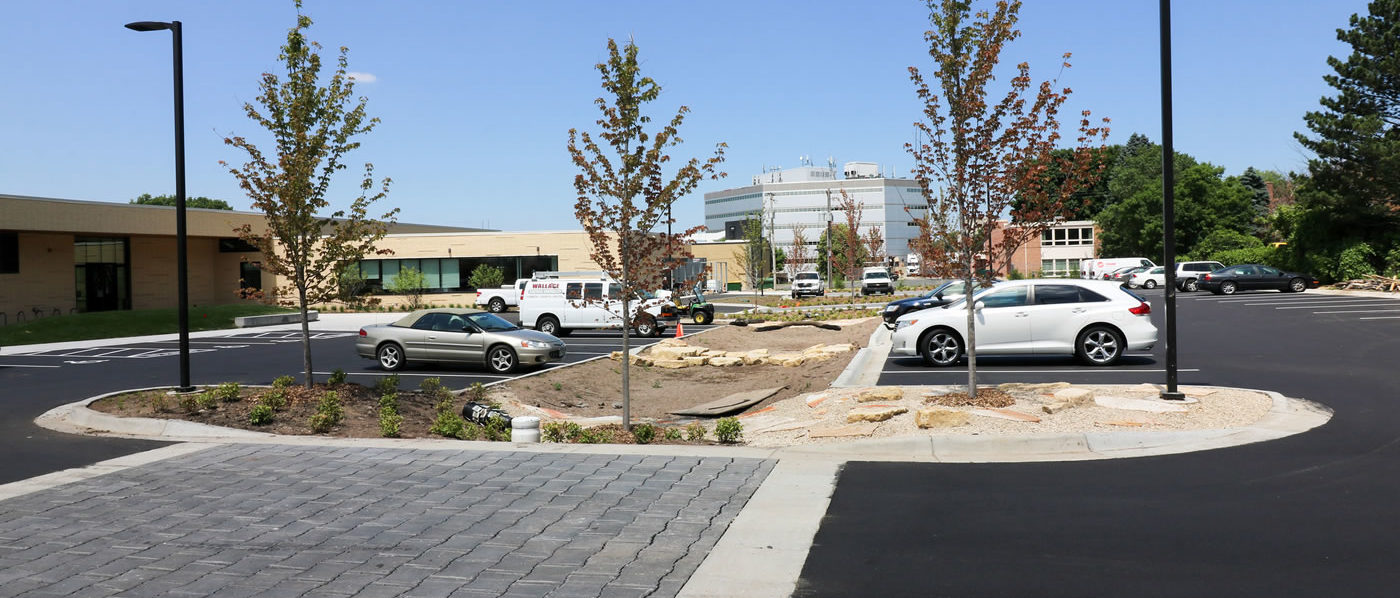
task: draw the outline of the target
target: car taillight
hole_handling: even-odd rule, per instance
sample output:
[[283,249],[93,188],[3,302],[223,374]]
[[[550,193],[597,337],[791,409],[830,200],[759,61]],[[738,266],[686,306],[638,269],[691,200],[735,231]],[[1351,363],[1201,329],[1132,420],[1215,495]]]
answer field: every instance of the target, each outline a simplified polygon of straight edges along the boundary
[[367,337],[367,332],[363,328],[359,330],[359,336],[362,337]]
[[1202,280],[1208,281],[1211,280],[1211,276],[1208,272],[1207,274],[1203,275]]
[[1137,315],[1147,315],[1151,313],[1151,308],[1149,303],[1145,302],[1141,302],[1139,306],[1129,309],[1130,313]]

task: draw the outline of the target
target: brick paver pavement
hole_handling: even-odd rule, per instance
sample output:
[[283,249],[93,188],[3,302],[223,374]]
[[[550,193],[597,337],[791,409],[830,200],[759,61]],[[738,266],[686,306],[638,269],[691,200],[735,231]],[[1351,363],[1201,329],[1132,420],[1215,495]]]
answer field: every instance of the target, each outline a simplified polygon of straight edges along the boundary
[[341,597],[350,596],[457,597],[499,596],[578,597],[675,596],[775,464],[767,460],[633,455],[600,455],[264,445],[222,445],[213,448],[0,501],[0,597],[95,596]]

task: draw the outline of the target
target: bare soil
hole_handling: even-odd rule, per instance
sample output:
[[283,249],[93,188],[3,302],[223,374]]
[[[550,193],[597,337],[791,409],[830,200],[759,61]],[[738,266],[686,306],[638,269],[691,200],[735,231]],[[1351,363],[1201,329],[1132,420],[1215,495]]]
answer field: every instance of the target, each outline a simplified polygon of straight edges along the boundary
[[[724,366],[694,366],[675,370],[636,365],[630,366],[630,415],[634,421],[653,421],[663,423],[680,420],[672,411],[698,406],[739,392],[783,386],[777,394],[746,410],[752,412],[782,400],[826,389],[843,371],[855,354],[854,350],[819,361],[810,360],[793,367],[772,364]],[[622,410],[621,361],[605,358],[494,386],[492,396],[509,407],[511,402],[558,411],[572,417],[621,416]],[[728,351],[744,351],[767,348],[771,353],[797,352],[815,345],[853,344],[857,349],[866,346],[873,331],[881,323],[877,317],[859,320],[823,322],[841,326],[836,331],[807,326],[794,326],[767,332],[757,332],[753,326],[723,326],[684,339],[688,345]]]

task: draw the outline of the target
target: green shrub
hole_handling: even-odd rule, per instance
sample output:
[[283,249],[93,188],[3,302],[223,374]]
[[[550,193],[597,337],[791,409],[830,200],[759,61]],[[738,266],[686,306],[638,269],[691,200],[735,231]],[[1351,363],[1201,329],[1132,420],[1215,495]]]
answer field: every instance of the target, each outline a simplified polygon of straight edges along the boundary
[[730,444],[738,442],[742,440],[742,425],[737,418],[732,417],[720,418],[716,423],[715,432],[718,441],[725,444]]
[[396,374],[390,374],[390,375],[382,377],[376,382],[374,387],[376,394],[383,395],[397,392],[399,385],[399,376]]
[[379,411],[379,424],[381,436],[387,438],[396,438],[400,436],[400,427],[403,420],[402,416],[398,414],[396,410],[390,406],[381,403]]
[[547,442],[563,443],[561,442],[571,441],[579,436],[582,431],[582,427],[578,424],[574,422],[553,421],[547,422],[541,426],[542,439]]
[[387,407],[396,412],[398,411],[399,405],[397,393],[389,393],[381,396],[378,402],[378,406],[381,410]]
[[439,401],[446,400],[450,401],[454,396],[451,391],[443,385],[440,378],[435,377],[424,379],[419,386],[419,390],[430,398],[435,399]]
[[194,413],[200,410],[200,398],[203,393],[179,393],[177,396],[177,403],[180,409],[188,413]]
[[678,441],[683,438],[683,434],[679,428],[669,427],[664,430],[664,438],[668,441]]
[[432,434],[450,438],[467,439],[467,422],[459,415],[450,411],[439,411],[437,416],[429,431]]
[[164,392],[159,392],[151,395],[149,400],[152,411],[156,413],[162,413],[170,411],[170,408]]
[[274,416],[274,409],[265,403],[258,403],[252,407],[249,413],[249,424],[257,426],[264,425],[273,422]]
[[326,382],[331,385],[342,385],[346,383],[347,379],[347,373],[342,369],[336,367]]
[[339,396],[335,391],[326,391],[318,403],[316,411],[310,418],[309,423],[314,433],[322,433],[327,432],[343,420],[343,410]]
[[648,444],[655,439],[656,433],[656,427],[648,423],[640,423],[632,427],[632,433],[634,438],[638,444]]
[[1277,263],[1280,259],[1274,248],[1266,246],[1235,249],[1220,251],[1211,254],[1204,259],[1222,262],[1227,266],[1243,264],[1260,264],[1278,267],[1283,267]]
[[1385,256],[1384,275],[1391,277],[1400,277],[1400,248],[1390,250]]
[[1375,273],[1370,261],[1375,254],[1374,250],[1367,244],[1363,242],[1359,242],[1348,247],[1340,253],[1334,276],[1335,280],[1342,281],[1364,278],[1366,275]]
[[276,388],[262,395],[259,399],[259,403],[267,406],[275,411],[283,411],[287,406],[286,390]]
[[241,389],[239,384],[235,382],[228,382],[219,385],[207,392],[212,393],[220,402],[238,402],[241,398],[240,393]]
[[295,384],[295,378],[289,375],[286,375],[275,378],[273,382],[273,387],[279,389],[285,389]]
[[467,389],[466,396],[468,401],[488,404],[496,408],[500,408],[499,404],[489,402],[487,399],[487,389],[481,382],[475,382]]
[[496,441],[500,442],[509,441],[511,436],[511,427],[505,420],[492,418],[488,420],[484,426],[476,426],[473,424],[468,424],[479,429],[477,437],[492,441]]
[[217,409],[220,401],[218,393],[214,390],[209,390],[195,395],[196,408],[211,410]]
[[685,427],[686,439],[688,441],[695,442],[704,440],[706,432],[704,425],[698,422],[693,422]]

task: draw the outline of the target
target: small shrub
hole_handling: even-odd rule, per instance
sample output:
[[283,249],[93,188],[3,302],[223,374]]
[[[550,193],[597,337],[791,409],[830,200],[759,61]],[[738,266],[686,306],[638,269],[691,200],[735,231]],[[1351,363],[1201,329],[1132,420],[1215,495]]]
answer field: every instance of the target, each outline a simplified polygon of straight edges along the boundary
[[492,441],[509,441],[511,436],[511,427],[505,420],[492,418],[488,420],[484,426],[477,426],[474,424],[469,424],[479,429],[477,437]]
[[343,420],[343,410],[339,396],[335,391],[326,391],[318,403],[316,412],[310,417],[309,424],[314,433],[322,433],[327,432]]
[[419,390],[430,398],[440,401],[451,401],[454,396],[452,392],[442,384],[440,378],[434,377],[425,379],[420,383]]
[[437,417],[428,431],[432,434],[445,437],[461,439],[466,439],[466,428],[467,422],[459,415],[450,410],[446,411],[439,410]]
[[274,389],[260,396],[259,403],[268,407],[275,411],[281,411],[285,409],[288,403],[285,390],[281,389]]
[[170,411],[169,404],[164,393],[152,394],[149,400],[152,411],[156,413],[162,413]]
[[742,440],[742,425],[737,418],[732,417],[720,418],[716,423],[715,434],[720,443],[729,444],[738,442]]
[[566,422],[553,421],[543,423],[541,427],[541,434],[542,440],[546,442],[561,443],[567,439]]
[[194,413],[200,410],[199,398],[203,394],[189,393],[177,394],[177,403],[180,409],[188,413]]
[[656,427],[648,423],[642,423],[632,427],[632,435],[638,444],[648,444],[654,440],[656,435]]
[[213,390],[208,391],[195,395],[196,408],[201,409],[213,410],[217,408],[220,402],[218,393]]
[[379,424],[381,437],[390,438],[396,438],[400,436],[400,427],[404,418],[397,413],[396,409],[381,403],[379,411]]
[[228,382],[219,385],[208,392],[217,398],[218,401],[225,402],[237,402],[241,399],[240,392],[240,385],[235,382]]
[[664,429],[664,438],[668,441],[680,441],[683,437],[682,431],[678,428],[673,427],[669,427]]
[[494,407],[499,408],[498,404],[492,403],[487,400],[487,389],[482,383],[476,382],[469,387],[466,394],[468,401],[489,404]]
[[376,382],[374,388],[377,394],[382,395],[397,392],[399,385],[399,376],[396,374],[392,374],[382,377]]
[[274,409],[265,403],[260,403],[253,406],[249,413],[249,424],[257,426],[264,425],[273,422],[274,416]]
[[562,383],[556,382],[552,384],[552,386],[555,391],[561,391],[563,386]]
[[693,422],[685,427],[685,432],[686,440],[692,442],[703,441],[706,433],[705,427],[700,422]]
[[273,387],[276,389],[285,389],[295,384],[295,378],[289,375],[286,375],[275,378],[273,382]]
[[327,382],[330,385],[342,385],[346,383],[347,379],[347,374],[343,369],[338,368],[334,369]]
[[1336,280],[1343,281],[1363,278],[1367,275],[1375,273],[1370,261],[1376,252],[1365,242],[1353,244],[1342,251],[1339,256],[1335,276]]
[[387,393],[389,394],[382,395],[378,401],[378,406],[381,410],[388,408],[396,412],[398,411],[399,405],[397,393]]

